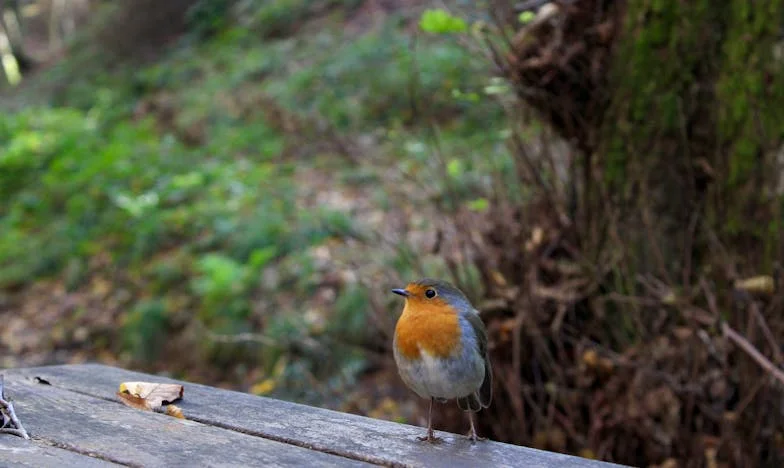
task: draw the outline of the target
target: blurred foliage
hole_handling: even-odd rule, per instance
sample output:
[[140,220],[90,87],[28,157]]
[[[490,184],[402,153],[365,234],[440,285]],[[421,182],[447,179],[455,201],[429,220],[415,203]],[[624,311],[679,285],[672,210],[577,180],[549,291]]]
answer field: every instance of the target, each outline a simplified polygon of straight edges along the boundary
[[322,15],[326,12],[332,11],[342,15],[348,14],[361,5],[362,0],[322,0],[318,1],[306,0],[270,0],[260,4],[252,0],[240,0],[237,9],[237,17],[241,25],[265,37],[278,38],[290,35],[307,20],[316,15]]
[[123,347],[128,350],[135,356],[145,360],[153,360],[159,358],[168,327],[165,304],[159,300],[149,300],[138,303],[125,317],[121,325],[122,329]]
[[[508,171],[513,163],[503,146],[502,113],[490,101],[479,99],[488,85],[481,61],[456,44],[436,37],[421,39],[409,29],[419,21],[418,14],[390,13],[377,25],[344,30],[362,2],[356,0],[255,2],[202,0],[180,1],[157,13],[150,24],[185,22],[179,38],[155,46],[155,56],[133,57],[133,37],[125,37],[122,44],[89,42],[90,33],[102,38],[126,4],[119,5],[75,39],[66,59],[32,77],[6,104],[13,110],[0,115],[0,288],[32,304],[34,287],[63,288],[80,304],[79,324],[116,323],[105,335],[93,337],[90,353],[108,351],[126,365],[214,382],[227,381],[264,394],[321,404],[344,400],[346,391],[370,365],[366,350],[387,347],[377,313],[366,280],[349,275],[341,262],[361,260],[362,269],[385,272],[401,280],[422,274],[448,274],[437,254],[427,258],[411,249],[389,251],[377,238],[394,232],[372,232],[355,211],[367,195],[374,217],[434,201],[442,212],[432,218],[422,217],[411,229],[421,233],[462,206],[485,210],[499,170]],[[372,137],[374,144],[362,157],[368,164],[352,164],[323,144],[345,135],[353,140]],[[346,205],[318,202],[318,196],[359,190]],[[347,240],[371,244],[370,252],[348,250],[335,259],[319,247],[338,253]],[[391,189],[384,180],[394,173],[411,181]],[[41,339],[41,346],[77,346],[66,341]],[[145,34],[142,20],[128,27],[129,34]],[[385,296],[383,307],[400,305]]]
[[[320,34],[315,37],[313,46],[326,51],[314,56],[309,48],[298,48],[283,65],[288,80],[273,80],[268,88],[270,93],[288,108],[304,112],[314,112],[323,116],[339,129],[372,130],[381,127],[443,119],[462,114],[468,124],[478,124],[479,118],[486,118],[486,113],[476,111],[478,106],[452,98],[452,92],[462,86],[475,87],[482,85],[481,63],[456,44],[445,41],[422,41],[417,43],[408,34],[401,34],[399,21],[390,20],[378,31],[347,42],[332,34]],[[309,67],[300,67],[300,63],[307,60]]]
[[423,31],[442,34],[447,33],[465,32],[467,29],[467,25],[464,19],[450,14],[446,11],[441,9],[430,9],[423,12],[420,22],[420,26]]
[[217,32],[226,28],[230,23],[230,17],[232,6],[235,0],[199,0],[187,9],[185,16],[185,23],[189,32],[197,37],[202,39],[208,37]]
[[[125,121],[106,127],[101,120],[101,110],[97,108],[84,112],[68,109],[38,108],[3,117],[1,126],[5,142],[0,163],[4,202],[1,207],[3,233],[16,240],[0,251],[4,267],[0,279],[6,284],[27,280],[32,276],[56,272],[70,257],[89,256],[101,251],[110,251],[115,260],[124,265],[143,259],[152,252],[173,244],[180,238],[202,235],[198,248],[205,250],[225,242],[240,219],[261,215],[260,208],[283,219],[293,206],[289,187],[273,183],[278,175],[287,171],[286,165],[260,162],[253,165],[247,160],[206,156],[200,152],[188,150],[174,138],[157,135],[151,121],[135,123]],[[276,145],[259,146],[255,155],[261,161],[275,157]],[[275,241],[259,233],[258,238],[245,241],[263,246]]]

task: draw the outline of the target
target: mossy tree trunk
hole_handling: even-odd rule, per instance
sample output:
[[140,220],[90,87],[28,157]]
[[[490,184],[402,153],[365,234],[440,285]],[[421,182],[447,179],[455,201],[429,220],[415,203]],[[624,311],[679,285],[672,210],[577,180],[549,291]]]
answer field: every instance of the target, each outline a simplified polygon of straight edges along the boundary
[[711,231],[721,240],[732,240],[736,248],[778,243],[778,222],[772,210],[781,194],[775,193],[779,180],[776,157],[784,135],[784,97],[782,86],[784,62],[775,54],[784,12],[782,0],[713,2],[709,0],[632,0],[628,2],[610,81],[610,108],[604,122],[597,160],[604,194],[616,202],[609,205],[619,208],[615,214],[624,235],[638,235],[641,249],[632,256],[637,262],[636,271],[656,273],[675,281],[694,273],[708,251]]
[[784,81],[784,0],[689,0],[581,0],[561,7],[556,19],[533,31],[521,31],[502,67],[525,101],[566,140],[571,142],[584,160],[579,199],[580,208],[575,215],[587,247],[598,251],[618,243],[619,236],[633,252],[623,252],[635,273],[652,273],[676,282],[694,275],[708,249],[708,236],[761,254],[754,262],[758,267],[771,267],[761,258],[782,254],[778,218],[781,194],[777,156],[783,138]]
[[781,206],[784,199],[781,171],[784,165],[782,149],[784,137],[784,1],[745,2],[734,0],[729,11],[728,26],[722,46],[722,65],[716,81],[717,121],[716,130],[720,144],[716,166],[722,176],[721,183],[715,190],[719,204],[711,207],[710,215],[713,222],[722,228],[722,236],[734,238],[749,252],[759,251],[759,264],[768,270],[771,266],[771,260],[784,258],[784,235]]

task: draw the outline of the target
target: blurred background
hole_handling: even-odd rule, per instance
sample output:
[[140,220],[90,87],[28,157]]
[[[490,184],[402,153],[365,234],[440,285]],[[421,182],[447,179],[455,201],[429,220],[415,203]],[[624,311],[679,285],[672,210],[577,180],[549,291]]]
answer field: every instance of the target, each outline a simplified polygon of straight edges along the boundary
[[[422,275],[446,278],[461,287],[481,311],[489,330],[496,385],[493,406],[479,414],[479,431],[492,439],[638,466],[679,467],[783,466],[784,460],[784,301],[780,263],[784,255],[784,0],[565,0],[559,1],[251,0],[2,0],[0,37],[0,368],[93,361],[390,420],[425,424],[425,405],[398,378],[389,346],[402,302],[388,291]],[[453,403],[435,412],[437,427],[464,434],[467,422]]]

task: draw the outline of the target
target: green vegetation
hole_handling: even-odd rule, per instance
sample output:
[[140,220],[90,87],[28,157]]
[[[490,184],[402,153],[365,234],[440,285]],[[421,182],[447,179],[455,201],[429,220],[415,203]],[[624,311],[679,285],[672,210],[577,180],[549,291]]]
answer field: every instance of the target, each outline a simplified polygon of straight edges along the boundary
[[[423,217],[413,229],[423,231],[446,211],[428,219],[430,199],[447,211],[464,205],[486,210],[487,200],[481,194],[492,187],[487,170],[512,162],[497,146],[502,139],[500,110],[476,98],[484,85],[483,63],[452,42],[434,37],[416,40],[406,28],[419,17],[391,14],[375,28],[343,33],[343,23],[359,2],[269,2],[259,6],[239,5],[238,21],[230,18],[223,2],[200,1],[187,12],[188,33],[142,67],[133,61],[100,68],[100,47],[85,48],[32,80],[13,101],[21,110],[0,116],[0,288],[24,290],[32,284],[63,284],[73,295],[92,297],[95,277],[107,278],[109,294],[86,308],[81,318],[115,313],[117,339],[103,344],[128,365],[167,371],[197,379],[211,366],[210,376],[246,387],[265,381],[260,391],[327,405],[365,366],[363,347],[376,347],[384,332],[368,318],[391,311],[372,309],[365,278],[353,278],[325,288],[324,282],[345,270],[344,263],[360,261],[369,272],[388,272],[402,281],[422,270],[443,271],[443,263],[417,254],[386,253],[365,215],[384,218],[403,203],[422,210]],[[376,141],[348,156],[334,147],[337,140],[369,138]],[[409,180],[406,191],[389,191],[385,181],[391,171]],[[315,197],[326,192],[350,197],[343,203],[321,203]],[[364,245],[361,255],[341,246],[349,241]],[[188,360],[175,357],[185,346],[191,349]],[[118,305],[106,306],[115,293],[121,295]],[[54,94],[45,94],[51,83],[61,83]],[[443,156],[432,153],[436,140]],[[302,28],[308,34],[289,35]],[[355,165],[357,158],[372,164]]]

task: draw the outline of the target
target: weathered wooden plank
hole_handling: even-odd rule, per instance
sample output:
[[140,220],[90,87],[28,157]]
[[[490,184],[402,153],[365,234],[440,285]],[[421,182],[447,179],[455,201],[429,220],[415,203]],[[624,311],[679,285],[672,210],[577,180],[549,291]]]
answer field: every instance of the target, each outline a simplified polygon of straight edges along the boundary
[[[202,466],[345,466],[365,465],[360,462],[201,423],[133,409],[113,401],[48,385],[43,385],[14,372],[4,371],[6,395],[14,399],[17,414],[33,438],[116,463],[149,467],[196,464]],[[103,369],[93,368],[91,374],[99,374]]]
[[25,440],[19,437],[7,435],[0,435],[0,464],[25,467],[48,468],[60,468],[64,466],[75,466],[89,468],[98,468],[120,466],[103,460],[64,449],[50,446],[38,440]]
[[268,438],[375,463],[433,467],[518,466],[551,468],[558,467],[597,468],[619,466],[572,456],[490,441],[471,444],[464,436],[441,432],[437,435],[445,440],[440,444],[429,444],[418,441],[415,437],[423,435],[423,428],[317,408],[261,397],[148,375],[102,365],[71,365],[15,370],[16,375],[44,378],[55,386],[105,398],[113,399],[120,382],[132,380],[150,380],[182,383],[185,387],[183,402],[178,403],[187,418]]

